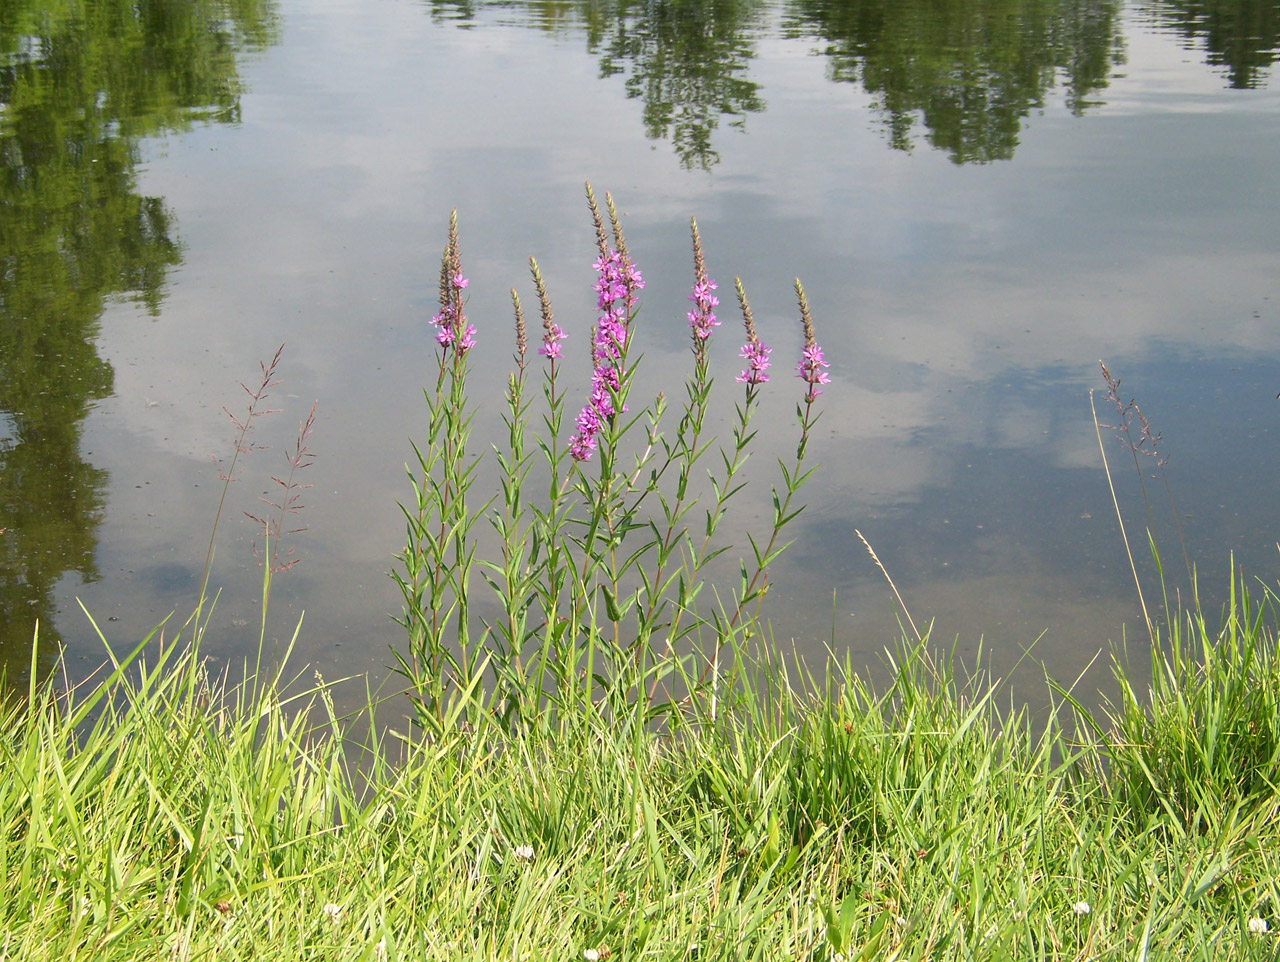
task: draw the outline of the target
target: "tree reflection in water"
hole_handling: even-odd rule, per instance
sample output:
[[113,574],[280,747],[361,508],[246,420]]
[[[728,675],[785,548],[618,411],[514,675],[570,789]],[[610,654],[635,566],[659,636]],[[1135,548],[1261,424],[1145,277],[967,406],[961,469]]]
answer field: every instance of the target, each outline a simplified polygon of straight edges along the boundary
[[1122,55],[1118,0],[796,0],[789,5],[788,31],[795,36],[813,37],[823,43],[832,80],[859,83],[871,95],[884,118],[892,148],[911,150],[918,122],[931,145],[946,152],[955,164],[984,163],[1013,157],[1025,117],[1045,104],[1047,93],[1059,82],[1064,87],[1066,104],[1077,115],[1093,104]]
[[108,474],[85,460],[80,444],[84,419],[93,402],[112,393],[113,370],[96,352],[99,316],[110,299],[124,295],[158,318],[168,271],[182,259],[172,216],[161,198],[141,196],[136,188],[139,139],[188,128],[194,123],[237,120],[241,88],[236,69],[236,51],[274,42],[277,17],[269,0],[108,0],[92,3],[27,0],[9,4],[0,29],[0,530],[0,659],[15,681],[29,664],[35,622],[40,622],[40,663],[51,665],[59,648],[53,591],[60,578],[72,571],[88,582],[98,577],[95,558]]
[[1280,45],[1280,3],[1275,0],[1156,0],[1142,8],[1144,14],[1157,24],[1177,31],[1184,36],[1189,47],[1205,46],[1208,64],[1225,67],[1230,87],[1244,89],[1265,86],[1269,70],[1275,59],[1275,52]]

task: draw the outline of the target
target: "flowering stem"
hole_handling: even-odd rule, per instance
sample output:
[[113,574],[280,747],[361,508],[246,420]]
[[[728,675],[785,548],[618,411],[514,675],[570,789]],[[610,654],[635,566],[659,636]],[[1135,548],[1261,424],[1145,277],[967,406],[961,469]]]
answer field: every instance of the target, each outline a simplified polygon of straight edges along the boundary
[[502,542],[502,565],[482,562],[500,581],[486,574],[485,578],[498,595],[503,605],[504,620],[496,629],[489,628],[495,639],[494,666],[498,677],[507,683],[507,691],[499,698],[507,714],[518,709],[525,683],[521,656],[526,635],[526,598],[530,597],[533,581],[539,574],[538,566],[527,564],[526,533],[520,529],[526,506],[520,492],[529,472],[531,456],[526,453],[524,436],[528,417],[528,405],[524,398],[525,358],[527,347],[523,313],[518,294],[511,290],[516,321],[516,370],[508,378],[506,425],[508,430],[508,454],[498,450],[496,454],[502,473],[502,506],[490,519]]
[[[410,635],[410,659],[398,658],[422,702],[420,716],[442,724],[445,716],[445,685],[450,679],[465,689],[479,661],[481,650],[469,651],[469,577],[475,549],[470,533],[474,518],[468,511],[466,494],[473,480],[477,460],[467,461],[466,444],[470,424],[465,391],[468,352],[474,345],[475,329],[466,321],[462,293],[469,281],[461,274],[456,211],[450,217],[448,240],[440,266],[440,311],[431,319],[437,330],[437,380],[434,396],[427,395],[429,414],[426,453],[415,445],[421,480],[410,474],[416,497],[415,511],[405,510],[408,527],[406,549],[402,557],[406,576],[395,575],[407,603],[403,622]],[[449,621],[455,621],[457,654],[452,650],[444,632]]]
[[566,497],[562,464],[568,453],[560,444],[563,422],[564,398],[558,389],[558,371],[565,334],[555,320],[548,293],[536,260],[530,257],[530,272],[538,295],[543,326],[543,345],[538,351],[549,360],[544,376],[543,393],[548,406],[543,418],[549,441],[539,443],[549,470],[548,501],[546,511],[534,507],[536,521],[534,555],[542,548],[546,554],[542,567],[543,577],[534,582],[543,607],[542,645],[538,657],[538,667],[531,691],[533,699],[541,700],[549,671],[561,691],[568,691],[574,665],[571,655],[573,638],[568,626],[574,622],[572,618],[562,618],[560,612],[561,598],[573,574],[573,569],[563,542],[563,530],[571,504]]
[[769,540],[762,551],[753,536],[748,534],[755,560],[755,569],[749,580],[744,570],[738,601],[729,619],[721,627],[715,656],[709,659],[699,678],[700,688],[718,661],[719,654],[737,629],[747,606],[753,602],[755,609],[750,620],[754,621],[768,588],[768,572],[770,564],[788,547],[789,543],[778,544],[779,534],[803,510],[803,506],[792,511],[792,501],[816,468],[804,469],[804,462],[811,433],[820,416],[813,405],[822,393],[820,386],[831,381],[824,371],[827,365],[821,348],[817,345],[806,296],[798,277],[795,284],[805,341],[802,358],[797,367],[797,375],[808,385],[801,404],[796,406],[801,428],[794,464],[790,470],[779,458],[785,493],[780,499],[777,487],[773,487],[774,520]]
[[[713,381],[709,372],[708,344],[715,327],[720,326],[713,309],[720,303],[713,292],[718,286],[707,274],[696,218],[690,221],[695,280],[689,299],[696,307],[688,313],[694,361],[693,379],[687,384],[687,401],[677,429],[675,444],[667,449],[666,462],[633,508],[633,512],[647,493],[657,488],[657,480],[674,459],[680,463],[673,505],[661,498],[666,530],[659,535],[655,524],[655,574],[652,580],[645,578],[647,604],[640,618],[640,632],[636,642],[636,664],[640,667],[642,654],[649,650],[649,640],[662,626],[658,619],[668,587],[667,570],[675,551],[678,533],[687,538],[687,529],[679,527],[692,504],[686,505],[693,469],[706,449],[701,442]],[[691,601],[698,582],[696,576],[703,560],[708,541],[704,539],[703,548],[694,555],[690,580],[681,582],[668,634],[668,645],[676,639],[680,614]],[[653,698],[659,678],[656,674],[649,688],[649,700]]]

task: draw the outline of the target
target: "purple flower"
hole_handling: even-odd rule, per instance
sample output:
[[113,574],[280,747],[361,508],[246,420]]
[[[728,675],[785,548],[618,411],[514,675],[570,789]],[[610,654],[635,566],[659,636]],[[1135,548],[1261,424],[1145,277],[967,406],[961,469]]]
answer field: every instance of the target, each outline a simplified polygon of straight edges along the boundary
[[432,322],[438,329],[436,336],[437,341],[443,345],[451,344],[455,338],[455,325],[456,309],[452,303],[442,307],[440,311],[432,317]]
[[797,296],[804,336],[804,347],[801,360],[797,366],[797,375],[809,385],[805,398],[806,404],[811,404],[823,393],[818,386],[830,383],[830,379],[823,369],[829,366],[823,357],[823,351],[817,343],[805,292],[798,277],[794,285]]
[[589,460],[596,447],[596,440],[595,435],[582,435],[580,434],[573,439],[570,444],[570,453],[572,458],[577,461],[584,461]]
[[806,402],[811,402],[823,393],[818,386],[830,383],[830,377],[822,370],[830,365],[825,361],[821,347],[814,342],[805,346],[801,360],[797,366],[797,376],[806,381],[810,386],[805,398]]
[[[627,342],[631,311],[635,303],[635,291],[644,286],[640,272],[619,251],[612,250],[599,257],[593,266],[599,276],[594,286],[597,293],[599,314],[592,342],[593,370],[590,395],[576,422],[578,433],[570,443],[570,454],[577,461],[587,461],[595,449],[597,436],[607,420],[615,415],[614,393],[620,389],[621,379],[620,366]],[[544,345],[544,353],[551,349],[560,351],[557,343],[550,346]]]
[[768,370],[771,364],[769,357],[771,349],[756,339],[745,344],[741,350],[740,356],[748,362],[749,367],[741,372],[736,381],[750,385],[756,385],[764,383],[769,380]]
[[439,312],[432,317],[432,322],[437,328],[436,339],[439,344],[445,347],[454,346],[459,355],[465,355],[475,344],[474,336],[476,332],[474,326],[468,323],[463,312],[460,291],[470,283],[459,270],[453,274],[450,279],[454,292],[441,307]]
[[561,343],[567,336],[558,324],[550,323],[544,330],[543,346],[539,348],[539,353],[550,359],[558,359],[563,357]]
[[718,286],[714,280],[700,279],[695,284],[688,299],[695,303],[697,309],[687,314],[695,340],[704,341],[710,337],[713,328],[720,325],[713,310],[719,303],[718,297],[711,293]]

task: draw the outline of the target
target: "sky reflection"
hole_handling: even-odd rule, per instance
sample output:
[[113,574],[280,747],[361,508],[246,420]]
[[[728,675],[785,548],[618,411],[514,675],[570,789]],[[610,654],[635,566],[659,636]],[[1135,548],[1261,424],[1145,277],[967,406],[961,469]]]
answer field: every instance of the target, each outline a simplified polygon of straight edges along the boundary
[[[1055,58],[1022,60],[1040,71],[1016,111],[1013,141],[972,159],[931,145],[926,114],[916,114],[909,151],[886,126],[876,87],[832,77],[828,4],[723,3],[712,39],[734,41],[731,96],[708,97],[726,81],[683,72],[704,47],[664,76],[716,108],[692,155],[647,99],[677,88],[627,81],[657,69],[659,26],[619,47],[619,28],[641,5],[600,5],[622,17],[597,28],[548,4],[281,4],[279,41],[240,63],[236,120],[140,141],[135,192],[163,199],[182,249],[155,320],[133,302],[113,301],[102,311],[96,345],[114,370],[114,388],[83,419],[82,456],[110,479],[98,532],[96,582],[66,576],[57,589],[58,620],[79,658],[97,654],[75,608],[76,595],[128,640],[192,599],[216,500],[215,455],[226,454],[232,435],[221,409],[283,341],[281,414],[262,429],[273,449],[248,462],[218,547],[217,655],[233,658],[257,643],[251,509],[313,398],[320,401],[302,565],[277,582],[271,635],[286,643],[304,607],[303,656],[330,674],[387,666],[399,596],[386,573],[404,532],[395,502],[407,494],[402,467],[424,422],[420,386],[432,371],[429,319],[449,209],[458,207],[471,317],[480,329],[475,378],[498,391],[510,363],[509,286],[532,302],[526,257],[537,255],[566,331],[570,370],[585,390],[593,242],[581,182],[614,192],[647,284],[641,326],[645,389],[675,391],[687,358],[688,216],[697,215],[712,277],[741,275],[780,369],[792,366],[801,345],[790,280],[803,277],[831,369],[808,513],[767,608],[779,640],[816,657],[830,641],[869,660],[896,632],[891,596],[852,531],[869,537],[920,619],[936,615],[939,636],[974,649],[981,634],[1005,665],[1045,630],[1038,653],[1071,677],[1108,641],[1139,623],[1088,412],[1100,357],[1124,380],[1175,451],[1169,471],[1194,557],[1216,591],[1230,550],[1259,572],[1268,564],[1269,423],[1276,416],[1280,193],[1273,166],[1280,104],[1260,68],[1254,90],[1231,90],[1216,69],[1183,50],[1201,34],[1149,28],[1151,8],[1108,14],[1103,72],[1070,94]],[[778,379],[759,419],[762,470],[794,441],[798,380]],[[733,403],[737,331],[712,346],[722,407]],[[767,469],[738,506],[743,526],[768,509]],[[476,436],[497,432],[498,411],[482,410]]]

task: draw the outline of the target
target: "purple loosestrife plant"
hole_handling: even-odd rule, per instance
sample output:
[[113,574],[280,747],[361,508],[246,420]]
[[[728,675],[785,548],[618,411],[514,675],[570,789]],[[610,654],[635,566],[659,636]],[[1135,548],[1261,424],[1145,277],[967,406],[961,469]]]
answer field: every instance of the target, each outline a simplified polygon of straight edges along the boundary
[[[568,628],[573,624],[571,588],[576,577],[565,531],[572,507],[568,480],[576,463],[562,443],[565,397],[558,384],[559,362],[563,357],[562,342],[568,337],[556,320],[546,286],[535,258],[529,260],[531,278],[538,297],[543,329],[543,345],[538,352],[548,359],[544,372],[543,393],[547,406],[542,421],[547,437],[537,441],[547,468],[547,497],[545,506],[534,501],[529,504],[533,516],[530,555],[537,563],[530,562],[532,594],[541,608],[542,622],[540,630],[527,630],[527,640],[533,645],[528,673],[522,663],[513,666],[514,687],[524,682],[526,691],[573,691],[578,640]],[[542,699],[535,697],[512,702],[511,708],[538,711]],[[561,614],[567,605],[571,615]]]
[[[690,549],[684,520],[689,510],[695,467],[708,447],[702,440],[712,387],[707,349],[715,327],[720,326],[714,312],[720,300],[712,293],[718,286],[707,274],[699,229],[695,218],[690,223],[695,282],[689,297],[696,309],[688,313],[695,369],[686,385],[687,400],[673,441],[665,444],[666,458],[653,475],[652,488],[673,462],[678,466],[673,498],[659,497],[653,529],[657,535],[652,543],[654,575],[644,579],[644,587],[638,597],[634,658],[643,675],[646,659],[653,655],[652,639],[665,637],[665,648],[681,638],[681,616],[692,606],[701,568],[708,559],[707,549],[725,501],[733,489],[716,489],[717,507],[708,513],[706,536],[698,550]],[[681,550],[690,576],[679,580],[674,600],[666,597],[669,571],[678,570]],[[649,701],[661,679],[658,673],[650,672]],[[634,515],[649,489],[644,490],[629,514]],[[660,666],[664,652],[658,651],[656,664]]]
[[427,444],[413,447],[418,468],[405,467],[415,495],[411,505],[401,505],[407,524],[406,547],[400,558],[403,571],[393,573],[406,601],[402,623],[409,637],[407,655],[395,654],[415,693],[418,719],[439,729],[451,715],[451,701],[474,684],[486,653],[484,645],[470,643],[470,579],[476,551],[472,532],[477,516],[467,502],[478,460],[466,451],[470,425],[466,388],[469,352],[476,346],[476,330],[465,316],[463,294],[469,283],[462,270],[456,210],[450,216],[447,241],[441,260],[439,283],[439,311],[431,318],[438,346],[435,392],[423,391],[428,405]]
[[715,281],[708,277],[696,221],[692,219],[693,247],[695,282],[688,299],[694,303],[696,309],[687,313],[693,340],[695,356],[700,362],[705,357],[706,345],[715,327],[720,325],[713,310],[719,305],[719,299],[712,293],[718,286]]
[[735,288],[743,316],[746,341],[740,352],[740,357],[748,362],[748,367],[741,371],[736,381],[747,385],[749,398],[753,396],[754,388],[769,381],[768,371],[771,364],[770,357],[771,349],[763,344],[758,337],[752,313],[740,278],[735,278]]
[[512,298],[515,320],[516,342],[516,350],[515,357],[517,365],[517,376],[523,379],[527,355],[528,344],[526,327],[523,312],[518,293],[514,288],[510,288],[510,294]]
[[811,405],[822,392],[819,386],[830,383],[830,378],[824,371],[829,365],[825,360],[821,347],[817,344],[805,294],[798,278],[794,282],[800,307],[804,341],[804,346],[801,359],[797,366],[797,376],[810,385],[804,398],[806,405]]
[[518,293],[514,288],[510,290],[515,318],[516,344],[516,370],[508,376],[507,409],[503,421],[507,429],[506,450],[494,448],[500,471],[501,491],[495,500],[488,520],[501,541],[501,562],[481,561],[482,575],[498,596],[502,611],[500,617],[483,621],[489,648],[486,653],[493,670],[494,680],[490,709],[510,725],[524,700],[519,694],[528,687],[522,664],[522,650],[529,636],[527,599],[536,592],[536,584],[542,575],[541,567],[533,563],[530,555],[528,509],[523,490],[533,459],[526,444],[529,403],[525,396],[527,338],[524,314]]
[[[636,506],[644,500],[641,493],[628,508],[627,499],[635,493],[636,483],[654,450],[656,428],[664,405],[660,394],[649,413],[650,431],[648,446],[637,458],[633,474],[629,475],[618,465],[625,437],[638,418],[623,419],[634,370],[627,358],[638,308],[638,295],[645,281],[630,257],[618,214],[611,195],[605,194],[611,242],[589,183],[586,194],[596,231],[599,256],[595,264],[598,317],[592,338],[593,369],[590,396],[577,421],[578,432],[568,450],[579,469],[575,473],[575,488],[583,497],[587,515],[581,522],[581,534],[573,539],[578,551],[575,580],[579,611],[589,612],[587,674],[592,676],[595,655],[600,653],[614,675],[625,652],[633,646],[624,638],[623,622],[636,597],[622,598],[623,579],[637,570],[639,556],[620,554],[624,539],[636,524]],[[594,480],[581,467],[595,449],[601,453]],[[588,600],[598,591],[604,603],[603,610]],[[621,689],[637,687],[623,683]]]
[[[536,259],[531,257],[529,261],[531,277],[538,297],[543,330],[542,343],[537,352],[548,359],[547,378],[546,388],[549,393],[548,400],[554,407],[558,397],[555,386],[557,362],[563,358],[562,342],[567,339],[567,335],[555,320],[549,296]],[[558,434],[558,425],[552,429],[553,436]]]
[[820,415],[812,407],[822,392],[818,386],[829,384],[831,379],[823,370],[829,366],[824,358],[822,350],[817,343],[807,298],[800,279],[796,277],[794,284],[804,337],[804,346],[801,359],[797,366],[798,375],[808,386],[804,398],[804,406],[799,415],[801,434],[797,452],[797,470],[804,456],[812,429]]
[[830,378],[823,370],[829,366],[825,360],[821,347],[815,343],[806,345],[802,353],[802,358],[797,367],[797,376],[810,385],[805,397],[806,403],[811,403],[823,393],[818,386],[830,383]]
[[[788,548],[788,543],[778,541],[783,529],[802,512],[803,506],[791,508],[800,489],[812,475],[815,468],[804,468],[811,433],[820,416],[813,406],[822,392],[817,385],[831,383],[823,369],[828,366],[817,343],[807,298],[800,280],[796,278],[794,282],[804,339],[804,346],[798,368],[799,375],[808,385],[801,405],[796,409],[801,431],[794,462],[790,468],[780,461],[783,485],[781,492],[776,486],[772,491],[773,525],[769,540],[763,548],[751,534],[747,535],[755,560],[755,572],[749,576],[745,564],[742,569],[737,605],[727,621],[722,621],[718,613],[714,616],[718,635],[722,640],[713,657],[708,659],[699,679],[700,685],[712,674],[718,664],[720,650],[740,633],[750,634],[769,586],[770,565]],[[748,346],[759,343],[740,283],[738,287],[748,334]],[[748,406],[758,385],[747,379]]]
[[695,341],[704,341],[710,338],[714,328],[721,325],[714,312],[714,308],[719,305],[719,299],[712,293],[718,286],[714,279],[696,282],[689,299],[695,303],[697,310],[688,313],[692,333]]
[[[801,438],[793,465],[781,464],[782,484],[773,488],[773,523],[766,538],[746,534],[740,584],[731,592],[703,590],[711,561],[734,549],[734,525],[725,525],[734,495],[745,487],[754,412],[769,376],[771,351],[759,338],[741,280],[734,279],[746,331],[739,382],[747,389],[736,405],[731,444],[718,446],[706,429],[714,385],[710,349],[718,319],[717,283],[708,275],[696,221],[691,221],[694,272],[688,317],[693,360],[680,417],[672,432],[662,430],[667,401],[661,392],[638,412],[624,417],[639,355],[633,353],[643,278],[631,258],[612,197],[606,194],[607,222],[588,185],[587,195],[596,231],[596,315],[589,339],[591,370],[587,398],[570,427],[564,424],[565,393],[559,384],[566,330],[555,319],[536,260],[529,263],[541,310],[545,434],[526,444],[532,421],[526,386],[526,337],[519,295],[513,290],[517,345],[514,370],[507,380],[506,447],[496,452],[501,488],[482,510],[499,539],[500,552],[485,558],[472,526],[479,515],[466,505],[477,462],[467,454],[466,359],[477,338],[462,309],[466,278],[460,267],[455,221],[442,259],[440,309],[433,319],[440,371],[435,392],[428,394],[428,444],[415,448],[419,470],[410,473],[416,501],[405,509],[408,535],[397,579],[404,594],[409,650],[399,661],[415,695],[418,720],[438,734],[463,720],[515,730],[552,723],[567,712],[585,710],[620,718],[630,711],[671,711],[698,698],[725,645],[738,652],[754,635],[772,564],[786,548],[781,532],[800,512],[794,500],[813,469],[804,461],[828,364],[815,340],[804,292],[796,281],[806,345],[797,370],[807,386],[800,410]],[[467,584],[474,561],[498,604],[473,628]],[[547,497],[527,497],[535,478]],[[644,434],[631,430],[643,418],[648,422]],[[730,604],[707,603],[712,593]]]
[[440,311],[432,317],[432,323],[437,328],[436,341],[446,349],[453,347],[459,356],[465,355],[475,344],[474,336],[476,332],[474,326],[468,323],[464,312],[461,292],[468,286],[469,280],[460,271],[449,274],[443,297]]

